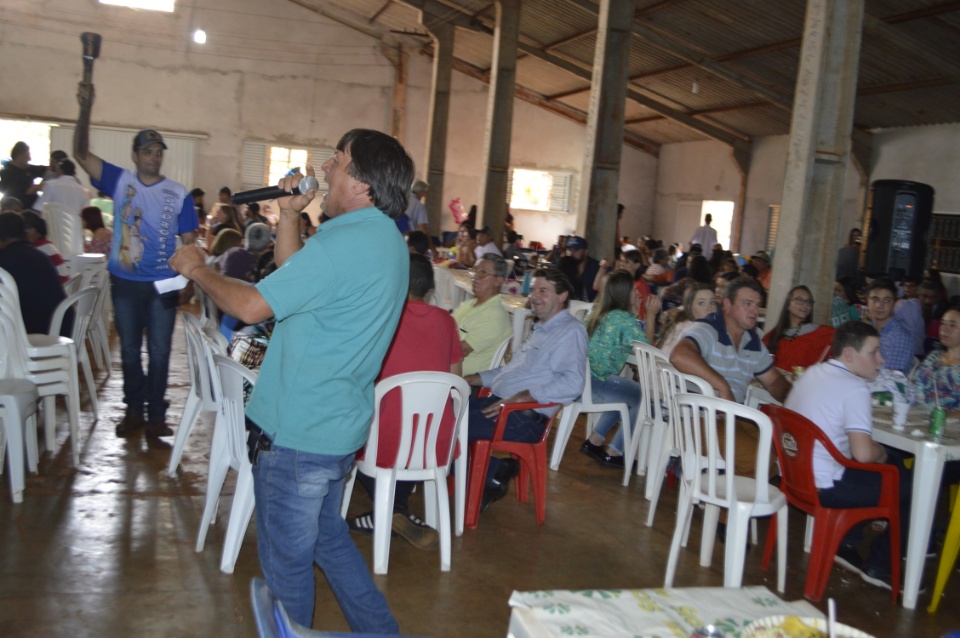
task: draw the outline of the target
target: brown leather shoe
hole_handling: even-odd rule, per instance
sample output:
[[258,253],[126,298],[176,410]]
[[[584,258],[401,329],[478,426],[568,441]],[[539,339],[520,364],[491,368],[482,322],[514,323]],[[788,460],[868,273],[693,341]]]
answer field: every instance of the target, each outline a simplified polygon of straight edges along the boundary
[[124,438],[129,436],[134,432],[144,427],[145,423],[142,413],[130,411],[128,410],[122,420],[116,425],[115,432],[117,437]]
[[146,435],[149,437],[156,438],[168,436],[172,436],[175,432],[163,421],[147,424],[146,429]]

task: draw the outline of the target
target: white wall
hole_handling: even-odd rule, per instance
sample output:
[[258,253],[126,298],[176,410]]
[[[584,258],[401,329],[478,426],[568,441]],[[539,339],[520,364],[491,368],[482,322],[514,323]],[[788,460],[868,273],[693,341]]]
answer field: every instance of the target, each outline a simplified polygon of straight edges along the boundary
[[960,124],[946,124],[942,125],[891,129],[878,132],[874,136],[873,169],[871,173],[871,182],[881,179],[907,180],[928,184],[934,188],[934,212],[960,214],[960,181],[958,177],[957,150],[960,146]]
[[[680,201],[711,200],[737,200],[740,188],[740,175],[726,145],[713,141],[704,141],[666,145],[661,150],[656,199],[654,236],[667,242],[682,241],[685,245],[689,240],[689,233],[678,233],[680,228],[687,228],[678,223],[676,212]],[[740,253],[750,254],[764,248],[768,221],[768,206],[781,204],[789,136],[773,136],[755,139],[748,178],[743,222],[741,230]],[[844,234],[859,222],[862,205],[859,190],[860,180],[859,175],[851,164],[847,177],[843,207],[844,218],[840,225]]]
[[[189,7],[166,14],[101,5],[93,0],[5,0],[0,6],[0,52],[6,68],[0,76],[1,113],[55,120],[73,120],[77,117],[76,86],[82,75],[80,32],[93,31],[103,34],[102,53],[93,70],[96,93],[92,122],[99,124],[203,133],[209,137],[197,144],[197,184],[211,194],[225,184],[235,189],[239,184],[241,147],[245,138],[331,147],[349,127],[387,128],[389,120],[393,68],[380,53],[378,42],[287,2],[259,2],[255,0],[194,0]],[[203,27],[209,36],[207,45],[195,45],[189,39],[194,27]]]

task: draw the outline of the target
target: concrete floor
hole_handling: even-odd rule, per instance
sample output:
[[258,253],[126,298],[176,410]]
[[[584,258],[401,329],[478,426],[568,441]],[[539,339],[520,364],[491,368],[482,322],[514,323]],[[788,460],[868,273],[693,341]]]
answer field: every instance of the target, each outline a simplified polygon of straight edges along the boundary
[[[81,413],[81,468],[71,468],[67,423],[60,423],[55,451],[42,456],[39,475],[28,476],[24,504],[12,506],[5,476],[0,494],[0,637],[101,637],[256,636],[248,596],[250,578],[259,575],[254,523],[250,525],[233,576],[218,571],[229,497],[225,496],[217,524],[211,527],[203,553],[193,551],[203,502],[211,421],[204,418],[188,444],[177,479],[165,476],[172,439],[156,442],[143,438],[117,439],[112,431],[123,410],[118,354],[115,345],[111,376],[97,370],[101,418],[94,423],[91,411]],[[647,510],[642,479],[622,488],[620,473],[600,466],[576,451],[582,441],[582,428],[576,428],[559,472],[549,474],[546,524],[537,527],[532,504],[519,504],[511,495],[482,514],[480,526],[453,540],[452,571],[441,574],[437,551],[420,551],[398,538],[392,543],[389,575],[376,577],[405,633],[426,636],[505,636],[510,612],[507,602],[512,590],[634,588],[661,586],[674,520],[676,489],[665,488],[654,528],[643,526]],[[949,602],[960,590],[960,577],[955,574],[937,616],[926,614],[930,593],[921,595],[919,610],[911,611],[890,605],[889,595],[835,569],[825,595],[837,599],[840,620],[878,636],[936,637],[960,625],[960,610]],[[700,517],[696,515],[689,548],[681,553],[676,586],[722,586],[722,544],[718,543],[712,569],[698,566]],[[801,599],[806,563],[802,548],[802,517],[794,514],[791,519],[786,600]],[[169,391],[171,423],[176,423],[189,385],[182,328],[177,325]],[[315,626],[331,630],[349,629],[319,571]],[[755,548],[748,553],[744,583],[775,587],[775,567],[765,573],[759,569],[760,552]],[[352,513],[371,509],[365,497],[355,492]],[[369,563],[372,538],[354,537]],[[927,563],[927,580],[933,580],[937,561]],[[233,493],[230,477],[224,495]]]

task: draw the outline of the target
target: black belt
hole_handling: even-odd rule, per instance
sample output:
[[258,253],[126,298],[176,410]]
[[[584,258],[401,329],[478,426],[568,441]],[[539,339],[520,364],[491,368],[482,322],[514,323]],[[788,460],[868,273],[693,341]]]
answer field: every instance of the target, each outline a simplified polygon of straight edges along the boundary
[[273,440],[254,422],[250,419],[246,417],[246,428],[248,432],[248,439],[247,443],[248,449],[248,457],[253,467],[257,466],[259,453],[262,451],[271,451],[273,444]]

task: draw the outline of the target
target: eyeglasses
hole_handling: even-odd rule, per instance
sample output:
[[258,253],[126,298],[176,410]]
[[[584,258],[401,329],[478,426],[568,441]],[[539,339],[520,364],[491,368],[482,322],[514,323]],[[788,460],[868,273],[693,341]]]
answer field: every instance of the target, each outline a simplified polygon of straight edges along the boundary
[[479,269],[477,269],[474,276],[476,280],[482,280],[488,277],[497,277],[494,273]]
[[792,297],[791,301],[804,306],[812,306],[814,303],[813,299],[804,298],[798,297]]
[[894,297],[886,297],[870,296],[867,300],[871,303],[886,305],[890,305],[894,303]]

